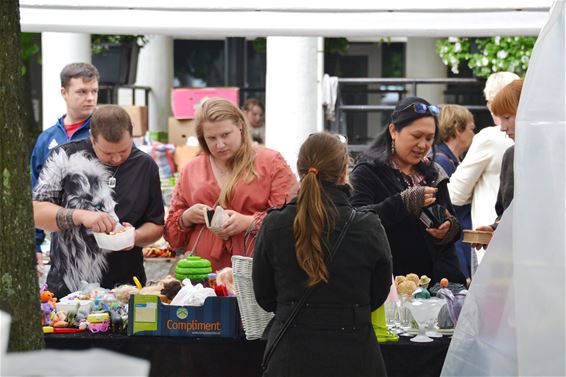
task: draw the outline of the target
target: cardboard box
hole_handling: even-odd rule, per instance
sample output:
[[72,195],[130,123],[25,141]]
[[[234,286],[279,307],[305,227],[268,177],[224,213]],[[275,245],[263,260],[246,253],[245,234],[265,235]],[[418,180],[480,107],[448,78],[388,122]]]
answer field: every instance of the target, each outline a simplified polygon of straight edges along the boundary
[[218,97],[226,99],[233,103],[234,105],[239,106],[239,88],[235,87],[221,87],[213,88],[178,88],[172,90],[172,110],[174,118],[183,119],[190,119],[194,118],[199,105],[203,99]]
[[[133,137],[140,137],[144,136],[148,129],[148,106],[119,105],[128,113],[130,117],[133,125]],[[98,107],[108,106],[108,104],[99,104]]]
[[173,306],[163,304],[157,295],[130,295],[128,321],[128,335],[139,336],[172,336],[197,337],[236,338],[240,333],[240,318],[236,297],[207,297],[202,307],[188,306]]
[[182,146],[187,145],[187,139],[192,136],[194,137],[198,146],[198,141],[196,141],[196,132],[194,122],[194,120],[190,119],[177,119],[173,117],[169,117],[168,122],[168,143],[177,146]]
[[119,105],[127,111],[133,123],[133,136],[135,137],[140,136],[144,136],[148,129],[148,106],[141,106]]
[[468,243],[487,245],[490,241],[493,235],[493,232],[486,231],[464,230],[463,233],[463,242]]
[[175,150],[174,159],[177,169],[180,172],[189,160],[196,156],[200,151],[200,147],[188,146],[178,146]]

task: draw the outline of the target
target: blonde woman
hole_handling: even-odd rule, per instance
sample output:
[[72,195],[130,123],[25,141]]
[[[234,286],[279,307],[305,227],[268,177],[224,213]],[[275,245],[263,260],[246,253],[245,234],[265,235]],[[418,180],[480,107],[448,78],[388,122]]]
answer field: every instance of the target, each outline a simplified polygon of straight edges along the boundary
[[[298,196],[283,208],[269,213],[259,234],[255,249],[252,275],[255,295],[258,303],[266,310],[275,312],[275,319],[269,331],[264,364],[266,368],[264,376],[385,376],[386,371],[370,318],[371,312],[383,304],[388,294],[391,283],[391,254],[385,232],[376,213],[369,211],[353,211],[349,202],[350,190],[347,180],[349,158],[345,144],[335,134],[317,133],[308,137],[300,148],[297,165],[301,181]],[[294,318],[288,327],[283,325],[289,318]],[[291,316],[297,304],[299,309],[295,317]]]
[[[165,227],[165,238],[173,248],[181,248],[212,261],[213,268],[217,270],[231,265],[231,255],[244,255],[244,235],[246,231],[257,232],[268,209],[281,206],[293,196],[296,190],[296,178],[280,153],[261,146],[253,146],[248,134],[247,123],[242,112],[227,100],[216,98],[205,100],[198,112],[195,120],[197,137],[203,153],[193,159],[184,167],[172,197],[171,206]],[[206,228],[203,208],[215,208],[216,204],[224,208],[228,218],[219,229]],[[246,245],[249,250],[254,245]]]
[[[439,124],[439,133],[440,139],[434,151],[434,159],[444,170],[449,178],[452,175],[461,161],[462,156],[466,153],[470,146],[473,138],[475,125],[472,113],[465,107],[458,105],[443,105],[441,109]],[[471,272],[471,257],[472,251],[470,245],[462,242],[462,235],[455,245],[455,249],[460,265],[460,267],[466,279],[470,278]],[[463,229],[472,229],[471,218],[471,204],[467,204],[460,206],[454,206],[455,214],[458,221]]]

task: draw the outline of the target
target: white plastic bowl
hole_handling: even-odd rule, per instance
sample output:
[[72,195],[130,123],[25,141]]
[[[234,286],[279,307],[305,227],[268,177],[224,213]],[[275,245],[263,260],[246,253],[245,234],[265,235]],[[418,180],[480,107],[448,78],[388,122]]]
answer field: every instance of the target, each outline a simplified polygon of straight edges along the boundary
[[126,249],[134,246],[135,236],[135,228],[131,227],[125,227],[126,230],[122,232],[114,234],[98,233],[94,232],[93,234],[97,242],[98,246],[102,249],[110,250],[115,251]]
[[72,301],[66,301],[56,302],[56,310],[66,312],[76,309],[78,303],[79,311],[87,314],[92,310],[94,302],[90,300],[74,300]]

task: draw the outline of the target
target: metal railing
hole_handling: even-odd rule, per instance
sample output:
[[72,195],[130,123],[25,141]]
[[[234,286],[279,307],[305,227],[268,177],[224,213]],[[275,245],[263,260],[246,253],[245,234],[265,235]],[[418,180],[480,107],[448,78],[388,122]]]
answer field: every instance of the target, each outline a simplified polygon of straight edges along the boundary
[[99,91],[105,93],[106,98],[110,103],[114,104],[118,103],[118,93],[119,89],[127,89],[131,90],[132,105],[136,106],[136,91],[140,90],[144,90],[144,106],[148,106],[149,102],[149,92],[151,91],[151,87],[147,86],[131,85],[126,84],[122,85],[111,85],[101,84],[99,87]]
[[[395,105],[391,104],[343,104],[343,98],[344,94],[383,94],[393,93],[398,95],[397,101],[407,95],[417,96],[417,90],[419,85],[449,85],[484,86],[483,81],[473,78],[361,78],[339,78],[338,83],[335,110],[335,120],[326,126],[329,131],[348,135],[348,129],[345,114],[349,112],[383,112],[394,111]],[[375,89],[364,88],[359,90],[344,90],[344,86],[364,86],[367,85],[373,85],[402,86],[402,89],[395,88]],[[472,111],[481,111],[486,110],[485,105],[458,103]],[[357,153],[361,152],[367,148],[367,144],[349,144],[349,148],[351,152]],[[460,93],[445,91],[445,96],[450,95],[457,95]]]

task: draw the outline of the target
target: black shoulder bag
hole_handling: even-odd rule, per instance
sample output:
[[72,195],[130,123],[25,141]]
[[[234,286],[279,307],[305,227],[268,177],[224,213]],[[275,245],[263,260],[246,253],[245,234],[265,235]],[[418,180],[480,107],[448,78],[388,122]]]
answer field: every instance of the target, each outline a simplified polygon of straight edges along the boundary
[[[274,339],[270,347],[265,351],[263,360],[261,366],[261,370],[265,371],[270,360],[277,346],[288,329],[303,306],[306,300],[310,295],[316,286],[312,286],[307,288],[291,312],[289,316]],[[330,262],[332,262],[335,253],[341,244],[345,235],[347,232],[355,215],[356,211],[352,209],[350,214],[344,225],[344,226],[330,252]]]

